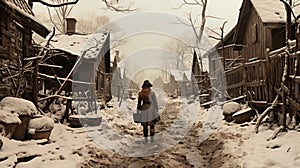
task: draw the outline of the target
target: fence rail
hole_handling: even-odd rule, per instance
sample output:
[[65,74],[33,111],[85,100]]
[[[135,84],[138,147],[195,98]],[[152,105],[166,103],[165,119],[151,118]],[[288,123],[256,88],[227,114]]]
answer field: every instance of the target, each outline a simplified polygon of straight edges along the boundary
[[[283,87],[282,80],[282,76],[284,72],[285,62],[285,58],[288,53],[286,51],[286,47],[273,51],[266,51],[266,60],[256,60],[249,62],[243,63],[243,65],[234,68],[225,72],[227,85],[227,93],[231,98],[235,98],[240,96],[247,95],[247,99],[251,102],[260,106],[262,105],[265,106],[271,103],[278,93],[278,89]],[[288,76],[286,84],[286,88],[288,88],[288,94],[289,106],[293,109],[300,111],[300,51],[296,51],[296,43],[293,43],[293,45],[288,56]]]

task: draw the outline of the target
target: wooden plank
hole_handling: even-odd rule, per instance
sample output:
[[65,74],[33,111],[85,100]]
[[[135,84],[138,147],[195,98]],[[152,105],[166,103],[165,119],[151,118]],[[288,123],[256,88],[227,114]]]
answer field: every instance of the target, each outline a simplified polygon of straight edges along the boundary
[[270,57],[277,56],[277,54],[284,52],[285,52],[286,46],[283,47],[276,50],[274,50],[270,52],[269,53]]
[[221,103],[220,104],[220,105],[224,105],[226,103],[235,101],[246,98],[248,96],[245,95],[244,95],[237,97],[223,102]]
[[231,85],[227,86],[227,89],[232,89],[244,86],[245,84],[244,80],[243,82],[238,83]]
[[[95,85],[95,83],[92,83],[80,81],[75,81],[71,79],[61,78],[62,77],[57,77],[58,81],[59,80],[75,83],[77,84],[90,85]],[[54,76],[48,75],[42,73],[38,73],[39,75],[44,77],[52,79],[56,79]]]
[[255,104],[259,106],[266,106],[270,103],[267,103],[267,101],[259,101],[251,100],[248,102]]
[[289,77],[294,80],[296,81],[294,82],[300,83],[300,76],[298,76],[290,75]]
[[245,63],[246,68],[247,67],[252,66],[260,66],[260,64],[265,62],[265,60],[258,60],[254,61]]
[[38,56],[36,57],[31,57],[25,58],[22,60],[26,61],[29,61],[39,59],[45,57],[43,56]]
[[39,64],[39,66],[44,66],[54,68],[58,68],[63,69],[63,66],[54,65],[46,64]]
[[286,93],[289,95],[290,95],[290,91],[287,86],[285,86],[282,82],[281,85],[281,89]]
[[234,71],[234,72],[238,70],[240,70],[240,68],[243,68],[243,65],[239,65],[239,66],[231,68],[230,70],[225,71],[225,74],[229,74]]
[[58,95],[52,95],[44,98],[38,99],[38,101],[42,101],[54,98],[60,98],[69,100],[73,100],[71,99],[73,98],[64,96]]
[[255,81],[246,83],[246,86],[249,87],[254,87],[265,86],[266,84],[267,83],[263,80],[261,81]]

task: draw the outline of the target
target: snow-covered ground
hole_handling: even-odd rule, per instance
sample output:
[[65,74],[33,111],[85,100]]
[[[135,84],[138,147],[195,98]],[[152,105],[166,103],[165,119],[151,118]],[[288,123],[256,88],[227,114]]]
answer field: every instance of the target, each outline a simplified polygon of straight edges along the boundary
[[45,140],[35,140],[23,141],[10,140],[4,137],[0,137],[3,141],[4,145],[0,151],[0,167],[15,167],[19,168],[26,167],[30,168],[77,167],[156,167],[160,165],[162,167],[207,167],[211,168],[224,167],[258,168],[281,167],[293,168],[300,167],[300,153],[299,132],[293,131],[280,135],[274,140],[267,141],[268,138],[272,136],[273,132],[262,125],[258,134],[254,134],[254,125],[251,123],[240,125],[232,123],[226,123],[222,118],[219,106],[208,110],[200,108],[197,101],[193,101],[182,98],[169,98],[163,97],[158,99],[166,102],[160,104],[161,116],[161,120],[156,127],[156,134],[154,143],[143,144],[142,127],[132,121],[132,113],[135,112],[136,104],[136,100],[132,100],[128,99],[122,102],[120,107],[116,99],[113,108],[109,108],[100,111],[103,117],[103,121],[100,126],[93,127],[71,128],[66,125],[60,124],[55,124],[49,142]]

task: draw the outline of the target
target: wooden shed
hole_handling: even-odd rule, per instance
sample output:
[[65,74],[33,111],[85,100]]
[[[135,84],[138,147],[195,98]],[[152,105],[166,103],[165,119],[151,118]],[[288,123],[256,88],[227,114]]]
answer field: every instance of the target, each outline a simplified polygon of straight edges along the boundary
[[[60,86],[54,76],[55,74],[62,83],[75,65],[75,69],[71,77],[72,82],[64,89],[67,91],[72,91],[74,97],[83,97],[75,94],[75,92],[88,93],[87,97],[95,99],[97,95],[101,100],[107,101],[111,99],[111,85],[110,87],[111,79],[110,54],[110,33],[106,32],[97,32],[93,34],[86,34],[72,33],[68,32],[68,35],[64,34],[56,35],[52,40],[51,44],[52,48],[49,52],[47,63],[60,66],[63,68],[55,68],[44,67],[40,68],[39,75],[44,89],[51,89],[51,87],[57,90]],[[75,63],[81,59],[79,64]]]
[[33,13],[31,9],[25,0],[1,0],[0,3],[0,68],[1,70],[0,77],[2,80],[0,82],[0,99],[6,96],[20,96],[25,89],[25,87],[30,85],[31,81],[24,79],[24,76],[19,73],[25,63],[24,58],[32,57],[34,56],[32,40],[32,35],[33,31],[45,38],[49,34],[49,30],[36,20]]
[[[240,11],[237,25],[236,26],[236,32],[234,38],[234,44],[239,44],[239,46],[235,46],[234,49],[240,51],[240,53],[246,61],[253,58],[258,58],[265,59],[266,49],[274,50],[285,46],[285,41],[286,33],[285,29],[286,21],[286,11],[284,6],[282,2],[275,0],[244,0],[240,9]],[[300,13],[298,6],[294,10],[296,13]],[[294,30],[291,31],[295,32]]]

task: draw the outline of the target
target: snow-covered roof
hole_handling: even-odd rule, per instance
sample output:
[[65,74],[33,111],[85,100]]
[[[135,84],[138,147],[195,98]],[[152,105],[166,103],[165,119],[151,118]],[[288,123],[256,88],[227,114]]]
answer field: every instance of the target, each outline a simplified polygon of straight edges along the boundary
[[52,39],[50,44],[56,49],[59,49],[70,53],[74,55],[80,55],[81,51],[91,35],[78,35],[76,34],[72,35],[68,35],[62,34],[64,35],[57,35]]
[[25,0],[4,0],[4,2],[8,4],[11,7],[16,9],[21,10],[27,13],[28,14],[33,16],[34,15],[28,4],[27,4]]
[[169,70],[170,74],[173,76],[176,81],[185,81],[184,77],[185,75],[190,82],[191,79],[191,71],[187,71],[175,70]]
[[91,51],[89,52],[85,55],[85,58],[89,59],[97,57],[97,53],[102,49],[104,43],[108,37],[108,33],[98,32],[100,33],[97,33],[85,35],[78,34],[68,35],[62,34],[64,35],[57,35],[52,39],[51,44],[55,49],[59,49],[70,53],[74,55],[81,55],[82,51],[87,50]]
[[[102,61],[101,60],[101,58],[99,58],[99,54],[101,51],[105,51],[103,52],[106,53],[104,45],[109,44],[109,33],[107,32],[97,32],[93,34],[92,34],[84,46],[82,51],[87,51],[86,55],[84,55],[84,58],[87,59],[97,59],[97,61]],[[100,62],[98,62],[99,65]],[[105,43],[106,42],[108,43]]]
[[[286,19],[286,11],[283,3],[278,0],[251,0],[252,3],[254,7],[258,13],[264,23],[285,23]],[[296,15],[300,13],[300,6],[296,7],[292,10],[296,13]]]

